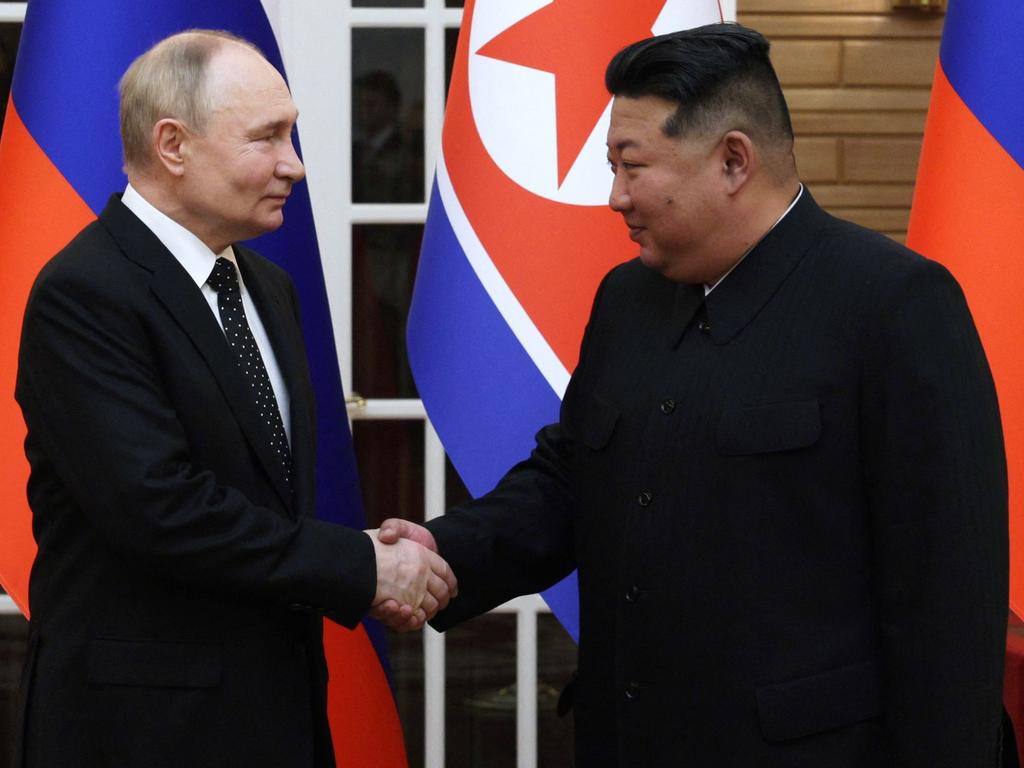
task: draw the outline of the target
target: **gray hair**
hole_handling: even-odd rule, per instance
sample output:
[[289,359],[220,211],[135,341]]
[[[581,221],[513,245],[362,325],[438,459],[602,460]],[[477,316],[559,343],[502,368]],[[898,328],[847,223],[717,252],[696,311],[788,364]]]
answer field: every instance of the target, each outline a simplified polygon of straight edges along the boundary
[[152,127],[160,120],[170,118],[179,120],[192,131],[202,134],[206,129],[213,105],[212,98],[206,87],[207,68],[212,57],[228,42],[240,44],[263,56],[255,45],[229,32],[218,30],[191,29],[163,39],[133,61],[120,80],[118,87],[120,97],[119,116],[125,168],[146,168],[152,160],[150,147]]

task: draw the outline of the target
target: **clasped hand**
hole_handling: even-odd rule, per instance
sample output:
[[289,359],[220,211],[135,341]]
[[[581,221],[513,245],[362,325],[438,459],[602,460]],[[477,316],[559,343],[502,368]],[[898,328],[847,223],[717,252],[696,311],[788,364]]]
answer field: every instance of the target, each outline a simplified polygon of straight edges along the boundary
[[404,520],[388,519],[379,529],[364,531],[373,542],[377,566],[377,587],[370,614],[395,631],[406,631],[419,629],[440,610],[447,606],[451,598],[457,595],[457,581],[449,565],[438,553],[433,537],[427,529]]

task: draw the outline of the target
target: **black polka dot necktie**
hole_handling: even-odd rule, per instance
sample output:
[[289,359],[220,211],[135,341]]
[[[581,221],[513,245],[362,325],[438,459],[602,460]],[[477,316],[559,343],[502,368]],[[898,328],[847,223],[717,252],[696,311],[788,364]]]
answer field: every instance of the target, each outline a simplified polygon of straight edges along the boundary
[[218,308],[225,335],[236,356],[236,361],[251,386],[260,417],[266,425],[271,436],[271,448],[280,461],[286,480],[291,483],[291,462],[289,446],[277,401],[263,359],[246,318],[242,302],[236,267],[229,259],[219,257],[207,282],[217,292]]

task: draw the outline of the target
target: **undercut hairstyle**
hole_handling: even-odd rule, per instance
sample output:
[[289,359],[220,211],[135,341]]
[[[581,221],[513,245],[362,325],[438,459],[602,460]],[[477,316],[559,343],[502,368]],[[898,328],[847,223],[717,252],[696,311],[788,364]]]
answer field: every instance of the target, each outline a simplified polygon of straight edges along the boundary
[[191,29],[165,38],[133,61],[119,82],[119,117],[125,167],[143,169],[151,163],[151,133],[154,125],[164,118],[178,119],[191,130],[201,135],[205,132],[213,106],[213,100],[206,86],[208,65],[214,54],[227,44],[241,44],[263,57],[262,52],[250,42],[228,32],[219,30]]
[[614,56],[606,71],[606,86],[611,95],[630,97],[656,96],[678,106],[661,128],[665,135],[675,138],[692,138],[734,129],[744,131],[763,151],[791,153],[793,136],[789,112],[776,74],[769,58],[770,43],[759,32],[734,23],[719,23],[671,33],[635,42]]

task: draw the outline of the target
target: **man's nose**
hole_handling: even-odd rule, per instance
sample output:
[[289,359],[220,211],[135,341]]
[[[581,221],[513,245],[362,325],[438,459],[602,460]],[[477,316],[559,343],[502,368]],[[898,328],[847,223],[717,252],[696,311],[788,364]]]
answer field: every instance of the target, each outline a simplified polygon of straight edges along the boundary
[[284,154],[279,160],[275,169],[276,175],[282,178],[286,178],[295,183],[301,181],[305,175],[305,171],[304,166],[298,155],[293,142],[289,141],[287,144],[287,149]]
[[609,205],[612,210],[620,213],[631,209],[631,201],[624,182],[620,180],[620,175],[616,174],[614,179],[609,197]]

